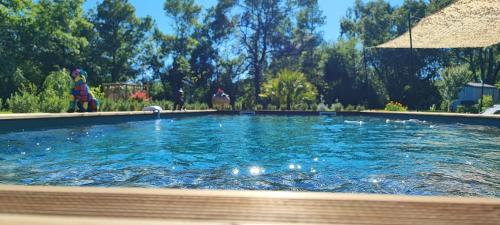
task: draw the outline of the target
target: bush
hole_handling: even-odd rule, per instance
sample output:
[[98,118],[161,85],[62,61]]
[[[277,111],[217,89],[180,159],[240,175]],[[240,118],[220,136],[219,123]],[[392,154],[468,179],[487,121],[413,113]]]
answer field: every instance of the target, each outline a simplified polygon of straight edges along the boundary
[[241,111],[243,107],[243,103],[241,101],[237,101],[236,103],[235,101],[235,110]]
[[3,107],[3,100],[4,99],[0,98],[0,111],[2,111]]
[[30,113],[39,111],[39,106],[40,100],[36,93],[37,89],[35,85],[31,83],[27,85],[23,85],[19,91],[12,95],[7,101],[10,110],[15,113]]
[[[484,95],[483,98],[483,109],[481,110],[484,110],[488,108],[493,106],[493,97],[489,95]],[[478,103],[479,104],[481,100],[479,98]]]
[[310,110],[315,111],[319,110],[318,109],[318,104],[314,103],[313,102],[310,106]]
[[366,110],[365,109],[365,106],[363,105],[357,105],[355,110],[359,112],[362,111]]
[[332,110],[337,112],[342,111],[344,107],[343,106],[340,102],[337,102],[333,104],[332,103],[331,108]]
[[456,111],[458,113],[466,113],[466,107],[463,105],[458,105]]
[[386,111],[407,111],[407,107],[402,105],[401,103],[397,102],[389,101],[391,102],[387,103],[384,109]]
[[437,110],[436,104],[432,104],[432,106],[430,106],[429,111],[432,112],[436,112]]
[[188,110],[205,110],[209,109],[209,108],[208,104],[204,103],[196,102],[195,103],[187,104],[185,105],[185,109]]
[[264,107],[262,106],[264,105],[258,104],[255,105],[255,110],[263,110]]
[[349,104],[344,110],[347,111],[355,111],[355,107],[354,106]]
[[57,91],[55,90],[50,89],[46,89],[42,94],[40,97],[40,111],[44,112],[53,113],[57,113],[65,111],[69,106],[69,95],[70,94],[66,93],[62,96],[59,96]]
[[71,89],[71,82],[72,84],[71,78],[68,71],[65,69],[57,71],[53,72],[51,72],[45,79],[43,85],[43,90],[53,90],[49,94],[61,97],[67,97]]
[[90,87],[90,90],[94,97],[95,98],[99,100],[100,101],[104,100],[106,97],[105,98],[105,94],[102,90],[101,86],[97,86],[95,87]]
[[160,82],[156,82],[152,84],[149,92],[149,96],[151,96],[154,100],[163,98],[165,95],[165,90],[163,84]]
[[292,109],[295,110],[299,110],[304,111],[308,110],[308,105],[305,103],[301,103],[293,105]]
[[277,106],[273,105],[274,104],[269,104],[267,107],[268,110],[277,110]]

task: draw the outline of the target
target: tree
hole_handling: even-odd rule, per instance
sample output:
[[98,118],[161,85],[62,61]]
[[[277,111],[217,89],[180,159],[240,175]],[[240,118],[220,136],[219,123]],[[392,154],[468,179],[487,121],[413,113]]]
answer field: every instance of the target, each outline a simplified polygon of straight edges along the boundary
[[459,66],[453,66],[445,68],[441,74],[442,80],[438,88],[439,91],[443,99],[447,105],[447,111],[449,112],[451,108],[451,105],[456,98],[457,100],[458,94],[460,91],[467,83],[471,81],[472,77],[472,73],[468,70],[467,65],[461,65]]
[[[90,18],[98,35],[93,43],[93,49],[95,58],[91,59],[94,63],[98,64],[99,71],[92,71],[100,74],[100,81],[112,81],[110,82],[124,81],[135,78],[141,72],[139,59],[147,33],[152,29],[152,21],[151,17],[139,18],[135,15],[135,8],[126,0],[105,0],[97,6],[96,12],[91,13]],[[96,74],[90,74],[90,76],[96,76]]]
[[[383,84],[381,87],[388,96],[387,100],[394,100],[403,103],[413,109],[417,109],[428,108],[429,106],[438,102],[439,94],[432,82],[439,76],[438,70],[444,65],[447,53],[446,50],[413,50],[411,53],[409,49],[366,49],[363,55],[363,63],[366,64],[365,75],[367,82],[372,75],[377,76],[376,80],[380,80]],[[410,11],[413,16],[410,21],[413,26],[418,20],[417,18],[423,18],[426,14],[428,6],[424,0],[406,1],[399,7],[394,7],[385,1],[381,0],[364,3],[360,0],[357,0],[353,8],[349,10],[347,15],[341,22],[341,26],[342,34],[349,38],[355,38],[359,40],[364,48],[375,46],[396,37],[397,36],[408,30],[408,16]]]
[[0,60],[2,65],[0,69],[0,97],[8,96],[16,90],[23,84],[32,83],[38,87],[41,87],[47,74],[69,66],[73,63],[82,61],[82,50],[89,46],[83,30],[89,29],[92,25],[83,17],[82,0],[68,1],[53,1],[49,0],[31,1],[13,0],[9,1],[0,1],[0,26],[2,30],[0,34]]
[[309,82],[307,80],[304,74],[300,72],[284,70],[277,74],[277,77],[266,82],[262,85],[263,93],[260,95],[264,98],[268,98],[271,102],[276,104],[280,106],[285,103],[287,111],[290,110],[292,105],[296,104],[303,103],[309,104],[315,101],[317,96],[317,91],[315,87]]
[[278,34],[278,26],[284,22],[287,18],[285,3],[281,0],[245,0],[241,3],[242,11],[239,27],[241,40],[240,41],[246,52],[246,60],[250,68],[249,73],[252,76],[254,84],[254,97],[256,102],[260,104],[259,96],[261,89],[261,83],[263,78],[263,74],[268,65],[269,55],[273,49],[272,40],[278,38],[272,36]]

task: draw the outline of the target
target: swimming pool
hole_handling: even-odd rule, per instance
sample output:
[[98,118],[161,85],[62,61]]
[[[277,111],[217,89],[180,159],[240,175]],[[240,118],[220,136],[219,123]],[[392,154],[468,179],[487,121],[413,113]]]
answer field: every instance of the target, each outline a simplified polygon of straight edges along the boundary
[[94,186],[153,187],[213,189],[279,190],[372,193],[423,195],[500,196],[500,128],[494,127],[448,123],[434,123],[416,120],[388,120],[383,118],[356,116],[260,116],[207,115],[190,117],[178,117],[104,125],[97,125],[17,132],[0,133],[0,184]]

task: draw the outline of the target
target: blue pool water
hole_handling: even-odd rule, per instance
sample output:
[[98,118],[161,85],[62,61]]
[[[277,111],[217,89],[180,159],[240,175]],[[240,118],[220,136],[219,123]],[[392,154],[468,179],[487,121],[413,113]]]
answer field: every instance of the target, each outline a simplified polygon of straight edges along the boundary
[[219,189],[243,189],[380,193],[425,195],[500,196],[500,128],[457,124],[439,124],[416,120],[390,121],[380,118],[362,117],[290,116],[221,116],[211,115],[124,123],[111,125],[94,125],[37,131],[12,132],[0,134],[0,184],[43,185],[100,186],[153,187]]

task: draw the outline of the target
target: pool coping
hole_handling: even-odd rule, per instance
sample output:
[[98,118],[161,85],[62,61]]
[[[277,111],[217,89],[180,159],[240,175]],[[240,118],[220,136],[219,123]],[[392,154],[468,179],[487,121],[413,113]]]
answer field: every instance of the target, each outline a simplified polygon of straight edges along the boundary
[[[135,121],[147,120],[163,118],[171,118],[206,115],[240,115],[240,111],[193,110],[183,111],[172,111],[164,110],[160,112],[136,111],[106,112],[88,113],[44,113],[0,114],[0,132],[21,131],[31,129],[43,129],[58,128],[62,126],[78,126],[121,123]],[[310,111],[282,111],[260,110],[255,112],[255,115],[260,116],[272,115],[273,116],[317,116],[321,115],[332,116],[358,116],[381,117],[386,119],[401,120],[417,119],[419,120],[440,123],[457,123],[473,125],[482,125],[500,127],[500,115],[488,115],[468,114],[446,113],[418,112],[393,112],[377,110],[328,112]]]
[[[0,114],[0,120],[42,119],[55,118],[70,118],[93,117],[124,116],[149,115],[154,115],[156,112],[148,111],[118,111],[116,112],[106,112],[84,113],[20,113]],[[494,119],[500,120],[500,115],[487,115],[475,114],[455,113],[433,112],[415,112],[413,111],[403,112],[376,110],[366,110],[362,111],[325,111],[323,112],[334,113],[338,115],[386,115],[415,116],[451,117],[462,118]],[[240,111],[228,111],[206,110],[196,110],[176,111],[164,110],[159,113],[162,115],[190,115],[213,114],[239,114]],[[259,110],[255,111],[255,115],[320,115],[321,111],[306,111],[284,110]]]
[[206,190],[177,189],[72,187],[36,186],[0,185],[0,224],[74,224],[121,224],[127,221],[133,221],[137,224],[259,224],[424,224],[496,224],[500,219],[500,198],[389,195],[369,194],[273,191]]

